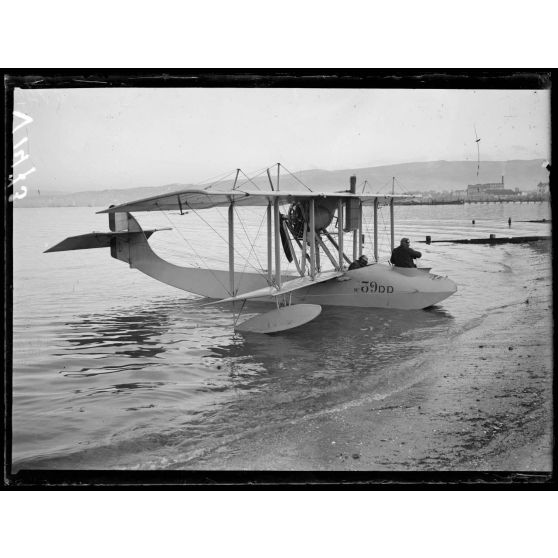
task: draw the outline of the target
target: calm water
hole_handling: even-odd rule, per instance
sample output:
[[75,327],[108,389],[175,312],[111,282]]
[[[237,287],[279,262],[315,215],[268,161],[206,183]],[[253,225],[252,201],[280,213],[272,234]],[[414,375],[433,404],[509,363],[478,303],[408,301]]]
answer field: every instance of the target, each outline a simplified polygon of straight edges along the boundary
[[[353,399],[364,392],[382,397],[410,387],[417,377],[390,375],[391,366],[443,342],[449,336],[474,326],[479,317],[493,309],[524,301],[523,287],[531,281],[550,279],[551,260],[548,245],[485,245],[417,244],[428,234],[434,239],[499,236],[550,235],[550,224],[520,223],[524,220],[550,218],[549,204],[477,204],[460,206],[396,207],[396,238],[408,235],[423,254],[423,265],[431,266],[433,273],[450,276],[460,287],[456,294],[429,311],[362,310],[354,308],[325,308],[319,318],[304,328],[271,336],[234,334],[228,306],[203,306],[201,299],[157,282],[111,257],[106,249],[42,254],[43,250],[71,235],[108,229],[106,215],[95,215],[95,208],[60,208],[18,209],[14,210],[13,407],[13,456],[16,467],[98,468],[146,468],[175,467],[194,463],[198,455],[219,451],[219,441],[251,432],[263,424],[273,427]],[[172,262],[187,265],[200,258],[209,265],[223,268],[228,254],[219,239],[227,234],[222,218],[226,212],[212,210],[203,216],[211,226],[209,230],[197,215],[139,215],[142,226],[178,227],[172,231],[155,233],[150,242],[158,253]],[[237,227],[237,244],[245,253],[266,228],[263,211],[255,212],[250,226]],[[385,208],[380,219],[381,261],[386,261],[389,251],[389,214]],[[265,263],[263,236],[250,261]],[[248,316],[270,306],[253,304],[248,309]],[[250,265],[238,260],[237,269],[251,270]]]

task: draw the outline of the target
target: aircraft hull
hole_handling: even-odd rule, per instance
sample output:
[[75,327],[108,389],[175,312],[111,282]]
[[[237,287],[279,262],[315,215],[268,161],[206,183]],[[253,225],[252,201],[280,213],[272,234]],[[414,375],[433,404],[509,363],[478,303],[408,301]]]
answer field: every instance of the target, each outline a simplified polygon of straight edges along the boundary
[[327,306],[348,306],[405,309],[422,309],[442,301],[457,292],[457,285],[450,279],[415,269],[396,268],[381,264],[375,264],[362,268],[349,271],[342,277],[297,291],[293,295],[293,303],[309,303]]
[[[422,309],[437,303],[452,295],[457,289],[456,283],[447,278],[438,276],[417,268],[400,268],[377,263],[365,267],[345,272],[343,276],[304,287],[287,294],[293,303],[306,303],[327,306],[344,306],[407,309]],[[231,297],[228,271],[180,267],[167,262],[154,253],[149,244],[145,235],[133,234],[125,241],[117,238],[113,256],[126,262],[132,267],[162,282],[183,290],[206,297],[218,299]],[[267,274],[245,272],[235,274],[236,295],[267,287]],[[141,232],[141,228],[135,219],[129,214],[128,219],[128,230],[132,233]],[[273,297],[254,299],[274,301]],[[291,276],[284,279],[295,279]]]

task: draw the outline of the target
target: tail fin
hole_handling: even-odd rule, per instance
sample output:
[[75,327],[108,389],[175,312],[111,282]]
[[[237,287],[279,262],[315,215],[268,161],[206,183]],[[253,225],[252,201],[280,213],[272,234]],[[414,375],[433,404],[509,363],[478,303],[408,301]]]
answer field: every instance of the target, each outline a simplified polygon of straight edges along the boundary
[[[130,263],[129,244],[129,234],[129,221],[132,216],[128,213],[109,213],[109,226],[110,230],[117,234],[111,237],[110,246],[111,256],[126,263]],[[124,238],[120,237],[118,233],[125,233]],[[142,230],[138,223],[139,233]]]
[[[128,231],[128,222],[130,215],[129,213],[108,213],[109,223],[109,227],[112,232]],[[113,205],[108,207],[111,208],[115,206]]]

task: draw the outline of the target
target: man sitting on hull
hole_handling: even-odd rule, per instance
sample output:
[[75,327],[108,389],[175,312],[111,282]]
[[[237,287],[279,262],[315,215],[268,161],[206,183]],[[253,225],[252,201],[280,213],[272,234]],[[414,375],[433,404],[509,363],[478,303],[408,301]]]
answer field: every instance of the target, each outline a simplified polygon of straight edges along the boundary
[[348,269],[349,270],[357,269],[362,267],[366,267],[368,264],[368,260],[367,256],[363,254],[358,259],[351,263]]
[[410,268],[417,267],[413,260],[417,258],[421,258],[421,253],[410,248],[410,240],[407,238],[402,238],[399,246],[392,251],[391,259],[390,260],[393,265],[397,267],[403,267]]

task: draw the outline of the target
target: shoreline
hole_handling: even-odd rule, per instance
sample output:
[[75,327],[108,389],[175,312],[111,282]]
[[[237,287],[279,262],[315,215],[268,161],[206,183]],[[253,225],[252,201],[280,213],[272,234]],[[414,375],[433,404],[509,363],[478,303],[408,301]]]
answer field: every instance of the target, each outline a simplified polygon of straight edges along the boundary
[[371,394],[314,415],[294,420],[279,428],[267,428],[230,440],[194,459],[173,465],[172,469],[204,470],[369,471],[507,471],[551,472],[552,468],[552,346],[547,337],[552,328],[552,310],[549,296],[530,295],[529,301],[503,307],[475,320],[471,327],[454,335],[445,347],[437,347],[402,365],[398,371],[416,369],[417,381],[396,393],[380,396]]

